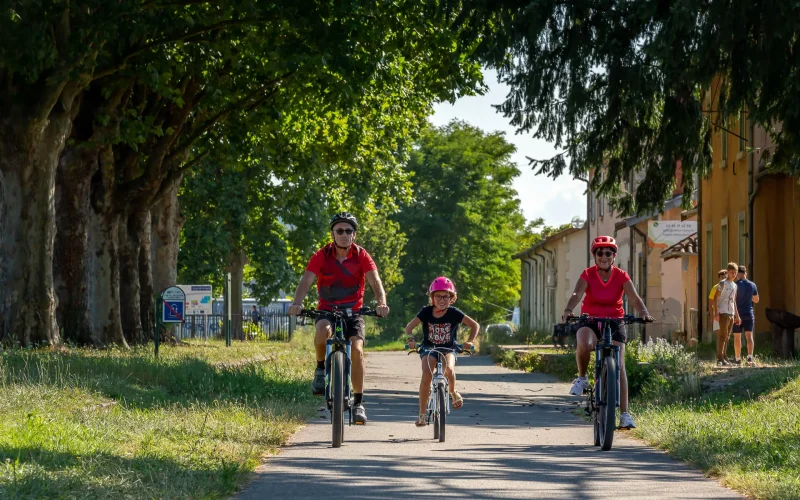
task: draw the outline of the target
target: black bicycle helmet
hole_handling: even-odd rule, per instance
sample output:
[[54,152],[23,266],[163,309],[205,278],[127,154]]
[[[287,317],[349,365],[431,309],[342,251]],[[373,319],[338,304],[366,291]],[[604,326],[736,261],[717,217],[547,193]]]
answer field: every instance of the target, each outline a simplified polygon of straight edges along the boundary
[[358,222],[355,216],[354,216],[348,212],[341,212],[333,216],[330,221],[330,229],[333,229],[334,225],[341,222],[345,222],[350,224],[354,230],[358,231]]

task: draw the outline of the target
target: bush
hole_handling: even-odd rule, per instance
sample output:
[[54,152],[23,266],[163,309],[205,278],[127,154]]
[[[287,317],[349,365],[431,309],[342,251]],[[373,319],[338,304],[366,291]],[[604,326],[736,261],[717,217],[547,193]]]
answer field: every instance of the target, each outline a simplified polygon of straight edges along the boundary
[[641,394],[651,401],[663,402],[680,400],[697,396],[699,392],[699,366],[696,354],[686,350],[681,344],[672,344],[661,338],[655,340],[651,339],[647,344],[641,344],[632,342],[626,355],[626,365],[628,369],[629,389],[631,396]]

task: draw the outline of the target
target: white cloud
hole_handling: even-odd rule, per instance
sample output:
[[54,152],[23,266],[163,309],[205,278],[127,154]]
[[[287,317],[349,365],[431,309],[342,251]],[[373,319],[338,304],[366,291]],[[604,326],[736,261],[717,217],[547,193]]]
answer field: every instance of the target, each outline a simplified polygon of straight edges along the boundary
[[548,142],[528,136],[515,134],[515,130],[504,116],[493,109],[491,104],[502,104],[508,91],[508,86],[497,82],[496,71],[484,70],[485,79],[489,88],[488,92],[483,96],[462,97],[455,104],[441,103],[434,106],[434,114],[429,118],[434,125],[441,126],[456,118],[487,131],[503,131],[506,135],[506,139],[517,147],[517,153],[511,158],[516,162],[522,173],[514,182],[514,186],[518,193],[524,215],[529,221],[542,216],[548,225],[554,226],[569,222],[575,215],[586,217],[585,183],[571,179],[568,174],[555,180],[545,176],[536,176],[528,164],[526,157],[540,159],[552,157],[559,152]]

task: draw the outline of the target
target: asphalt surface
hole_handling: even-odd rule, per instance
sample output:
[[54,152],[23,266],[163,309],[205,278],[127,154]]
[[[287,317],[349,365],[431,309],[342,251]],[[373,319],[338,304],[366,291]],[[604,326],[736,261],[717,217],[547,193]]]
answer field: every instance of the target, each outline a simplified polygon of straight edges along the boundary
[[457,388],[466,401],[463,407],[448,414],[446,443],[433,440],[433,426],[418,428],[413,424],[417,415],[420,362],[417,355],[392,352],[367,354],[367,388],[364,401],[370,422],[365,426],[345,426],[345,442],[340,449],[331,448],[331,428],[326,410],[301,430],[278,455],[267,460],[257,471],[252,482],[236,499],[314,499],[349,498],[386,500],[400,498],[530,498],[553,499],[576,498],[667,498],[708,499],[737,498],[741,496],[657,450],[625,437],[626,432],[616,432],[612,451],[604,452],[592,445],[593,433],[589,423],[572,412],[584,399],[567,395],[569,386],[548,376],[512,371],[493,365],[488,357],[460,357],[457,366]]

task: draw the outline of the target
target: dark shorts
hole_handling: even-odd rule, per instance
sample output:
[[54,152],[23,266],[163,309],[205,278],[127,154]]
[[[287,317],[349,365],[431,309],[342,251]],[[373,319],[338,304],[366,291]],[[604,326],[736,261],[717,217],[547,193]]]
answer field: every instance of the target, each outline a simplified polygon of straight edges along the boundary
[[[441,351],[434,352],[430,351],[430,347],[425,346],[421,346],[419,350],[419,355],[420,359],[422,359],[426,356],[430,355],[434,357],[438,357],[437,356]],[[452,352],[454,354],[456,361],[458,357],[458,354],[454,349]],[[444,362],[444,358],[442,361]],[[447,352],[446,350],[445,353]]]
[[[612,340],[625,344],[627,341],[626,329],[621,320],[617,321],[610,321],[609,323],[612,335]],[[602,323],[598,324],[598,322],[591,322],[593,323],[585,325],[588,327],[594,332],[599,342],[603,336],[602,329]]]
[[[363,316],[355,316],[355,317],[344,319],[345,326],[344,337],[348,340],[354,337],[361,340],[363,344],[365,341],[365,322]],[[327,321],[331,324],[331,328],[334,328],[334,317],[317,317],[315,324],[323,320]]]
[[743,332],[750,332],[754,331],[754,318],[749,318],[741,317],[741,324],[739,325],[734,324],[733,329],[733,334],[740,334]]

